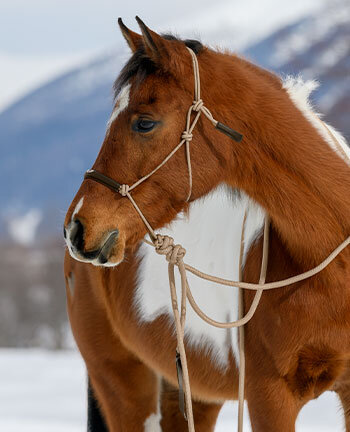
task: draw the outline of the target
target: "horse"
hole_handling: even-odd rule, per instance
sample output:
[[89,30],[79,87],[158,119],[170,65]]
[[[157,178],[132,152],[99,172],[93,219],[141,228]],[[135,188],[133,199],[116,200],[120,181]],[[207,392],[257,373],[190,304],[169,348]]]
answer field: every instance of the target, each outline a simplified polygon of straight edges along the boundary
[[[133,53],[114,84],[115,103],[100,151],[92,168],[114,183],[134,184],[150,173],[149,177],[130,192],[118,193],[86,175],[68,210],[64,225],[67,248],[64,267],[69,318],[76,342],[86,364],[90,385],[91,431],[186,431],[187,423],[178,406],[178,377],[174,358],[177,345],[164,259],[143,242],[148,229],[127,194],[131,195],[152,227],[162,233],[172,233],[186,248],[186,260],[195,266],[235,281],[241,271],[243,280],[258,283],[263,251],[263,229],[266,218],[270,219],[267,283],[288,278],[317,266],[350,234],[349,165],[350,150],[344,138],[330,126],[323,124],[308,99],[316,82],[289,77],[283,79],[231,52],[214,50],[195,40],[183,40],[172,35],[161,35],[150,29],[138,18],[141,34],[133,32],[119,19],[121,31]],[[264,292],[254,316],[245,327],[245,394],[253,432],[293,432],[298,414],[304,405],[328,390],[337,392],[344,409],[346,431],[350,432],[350,250],[346,247],[323,271],[312,277],[278,289]],[[238,329],[224,330],[208,326],[192,310],[188,310],[184,335],[196,431],[213,432],[223,402],[238,398]],[[211,284],[189,275],[189,283],[196,300],[209,316],[222,321],[237,319],[239,298],[237,289]],[[193,52],[198,61],[203,101],[215,117],[241,133],[244,139],[234,141],[214,128],[206,118],[200,117],[191,137],[185,135],[190,146],[180,148],[167,159],[183,135],[188,108],[193,102],[193,65],[189,50]],[[255,293],[246,289],[243,293],[243,312],[249,311]],[[241,228],[245,217],[243,255],[239,261]],[[187,167],[190,149],[191,173]],[[152,173],[163,160],[165,164]]]

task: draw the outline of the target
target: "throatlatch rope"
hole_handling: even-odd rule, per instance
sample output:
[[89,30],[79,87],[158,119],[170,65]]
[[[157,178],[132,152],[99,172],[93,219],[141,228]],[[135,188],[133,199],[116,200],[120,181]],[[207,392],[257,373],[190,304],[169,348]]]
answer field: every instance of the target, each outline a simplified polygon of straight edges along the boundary
[[[244,343],[244,325],[253,317],[262,296],[263,291],[287,286],[314,276],[330,264],[350,243],[350,236],[340,245],[322,262],[312,269],[296,276],[279,281],[266,283],[266,277],[268,261],[270,220],[268,215],[265,216],[263,240],[263,251],[259,282],[258,284],[242,282],[242,264],[244,244],[244,233],[246,221],[245,213],[242,227],[239,269],[239,281],[231,281],[204,273],[185,263],[184,258],[186,251],[181,245],[176,245],[171,237],[156,233],[133,198],[130,192],[156,172],[185,144],[189,184],[189,188],[186,201],[190,199],[192,191],[192,173],[190,153],[190,143],[193,138],[193,131],[201,115],[205,115],[217,129],[226,134],[236,141],[240,141],[243,137],[237,132],[217,121],[206,107],[200,96],[200,79],[198,61],[196,55],[191,49],[187,48],[191,55],[194,74],[194,100],[187,113],[186,128],[182,134],[180,142],[157,167],[132,185],[120,184],[101,173],[94,170],[88,170],[85,174],[85,179],[90,179],[100,183],[128,198],[143,221],[150,235],[151,241],[143,240],[148,244],[153,246],[158,254],[165,256],[168,263],[168,273],[171,299],[176,331],[177,345],[176,355],[178,371],[180,396],[180,406],[187,421],[189,432],[195,432],[193,416],[191,392],[186,353],[184,343],[184,332],[186,316],[186,304],[187,300],[199,317],[212,326],[225,329],[239,327],[239,355],[240,359],[238,400],[239,404],[238,417],[238,431],[242,432],[243,426],[245,364]],[[187,279],[186,270],[205,280],[227,286],[239,288],[239,320],[225,323],[216,321],[207,316],[198,306],[191,292]],[[248,289],[256,291],[253,301],[247,313],[243,317],[243,289]],[[179,269],[181,281],[181,310],[179,311],[174,271],[175,266]],[[326,125],[320,120],[342,153],[346,155],[340,144]],[[185,402],[182,399],[182,378]],[[196,114],[191,123],[192,113]]]

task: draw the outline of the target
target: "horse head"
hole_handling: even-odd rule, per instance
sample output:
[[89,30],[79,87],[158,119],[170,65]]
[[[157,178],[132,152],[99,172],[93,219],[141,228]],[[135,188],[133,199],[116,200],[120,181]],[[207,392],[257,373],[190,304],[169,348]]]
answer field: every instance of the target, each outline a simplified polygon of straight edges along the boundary
[[[221,82],[217,84],[215,72],[220,66],[220,58],[225,56],[205,47],[199,42],[191,40],[182,41],[172,36],[162,36],[149,29],[141,20],[137,18],[142,34],[138,34],[130,30],[119,20],[120,28],[133,54],[122,70],[115,83],[115,105],[107,126],[106,135],[98,156],[93,166],[93,171],[101,173],[113,181],[127,185],[131,185],[150,172],[171,153],[185,136],[186,116],[195,117],[198,105],[188,114],[189,107],[193,105],[195,83],[193,65],[189,49],[198,57],[199,69],[203,90],[202,94],[207,106],[219,112],[223,107],[225,92]],[[190,202],[207,194],[221,183],[225,182],[232,165],[232,141],[227,137],[217,133],[211,124],[202,115],[193,132],[193,141],[190,146],[191,170],[190,174],[185,146],[180,147],[165,164],[131,192],[133,198],[153,228],[159,228],[171,222],[179,212],[187,210]],[[134,246],[145,236],[146,227],[128,199],[86,176],[67,213],[64,230],[70,252],[74,258],[97,265],[113,266],[119,264],[123,259],[126,249]]]

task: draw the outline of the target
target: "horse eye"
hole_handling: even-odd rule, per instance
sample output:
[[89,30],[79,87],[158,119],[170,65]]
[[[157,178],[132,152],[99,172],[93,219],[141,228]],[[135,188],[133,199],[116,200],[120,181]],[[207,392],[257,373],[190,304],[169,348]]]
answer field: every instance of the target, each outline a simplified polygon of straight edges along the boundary
[[140,118],[139,118],[132,124],[132,128],[135,132],[139,132],[143,133],[151,131],[155,126],[157,122],[151,120]]

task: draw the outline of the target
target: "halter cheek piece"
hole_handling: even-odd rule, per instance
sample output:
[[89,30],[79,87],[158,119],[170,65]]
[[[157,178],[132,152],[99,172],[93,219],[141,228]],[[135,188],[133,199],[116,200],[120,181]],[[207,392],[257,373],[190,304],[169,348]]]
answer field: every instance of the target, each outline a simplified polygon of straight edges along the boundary
[[[309,278],[319,273],[329,265],[350,243],[350,236],[334,250],[326,259],[313,269],[287,279],[274,282],[265,283],[268,259],[269,240],[269,216],[265,215],[265,224],[263,238],[263,250],[259,284],[241,282],[241,276],[238,281],[231,281],[204,273],[184,263],[183,259],[186,251],[181,245],[174,245],[174,240],[170,237],[156,234],[130,193],[135,188],[150,177],[157,171],[185,144],[189,181],[189,190],[186,201],[190,200],[192,189],[192,174],[190,154],[190,143],[193,138],[192,134],[201,114],[205,115],[219,131],[224,133],[237,142],[242,140],[241,134],[214,119],[211,113],[205,106],[200,97],[200,80],[198,63],[196,55],[191,49],[187,48],[192,57],[194,76],[194,100],[187,113],[186,129],[182,134],[180,142],[162,162],[152,171],[130,186],[126,184],[121,184],[107,176],[95,170],[88,170],[83,178],[93,180],[128,198],[131,202],[146,226],[152,241],[143,240],[153,246],[158,254],[165,255],[168,262],[168,270],[170,290],[177,339],[176,364],[179,386],[179,406],[188,424],[189,432],[195,432],[192,408],[192,402],[184,340],[184,333],[187,299],[199,317],[209,324],[219,328],[227,328],[239,327],[239,349],[240,359],[238,397],[239,404],[238,417],[238,432],[243,430],[244,385],[245,369],[244,344],[244,326],[254,315],[264,290],[269,290],[287,286]],[[210,318],[200,309],[193,297],[187,280],[186,271],[208,281],[240,289],[240,298],[239,317],[238,321],[221,323]],[[243,304],[242,289],[256,290],[255,296],[247,313],[243,316]],[[181,314],[179,310],[174,273],[174,266],[177,266],[181,277]],[[242,228],[239,269],[242,269],[242,262],[246,214],[245,214]],[[326,128],[337,146],[341,147],[338,141],[323,122],[319,120]],[[192,113],[196,114],[191,124]]]

